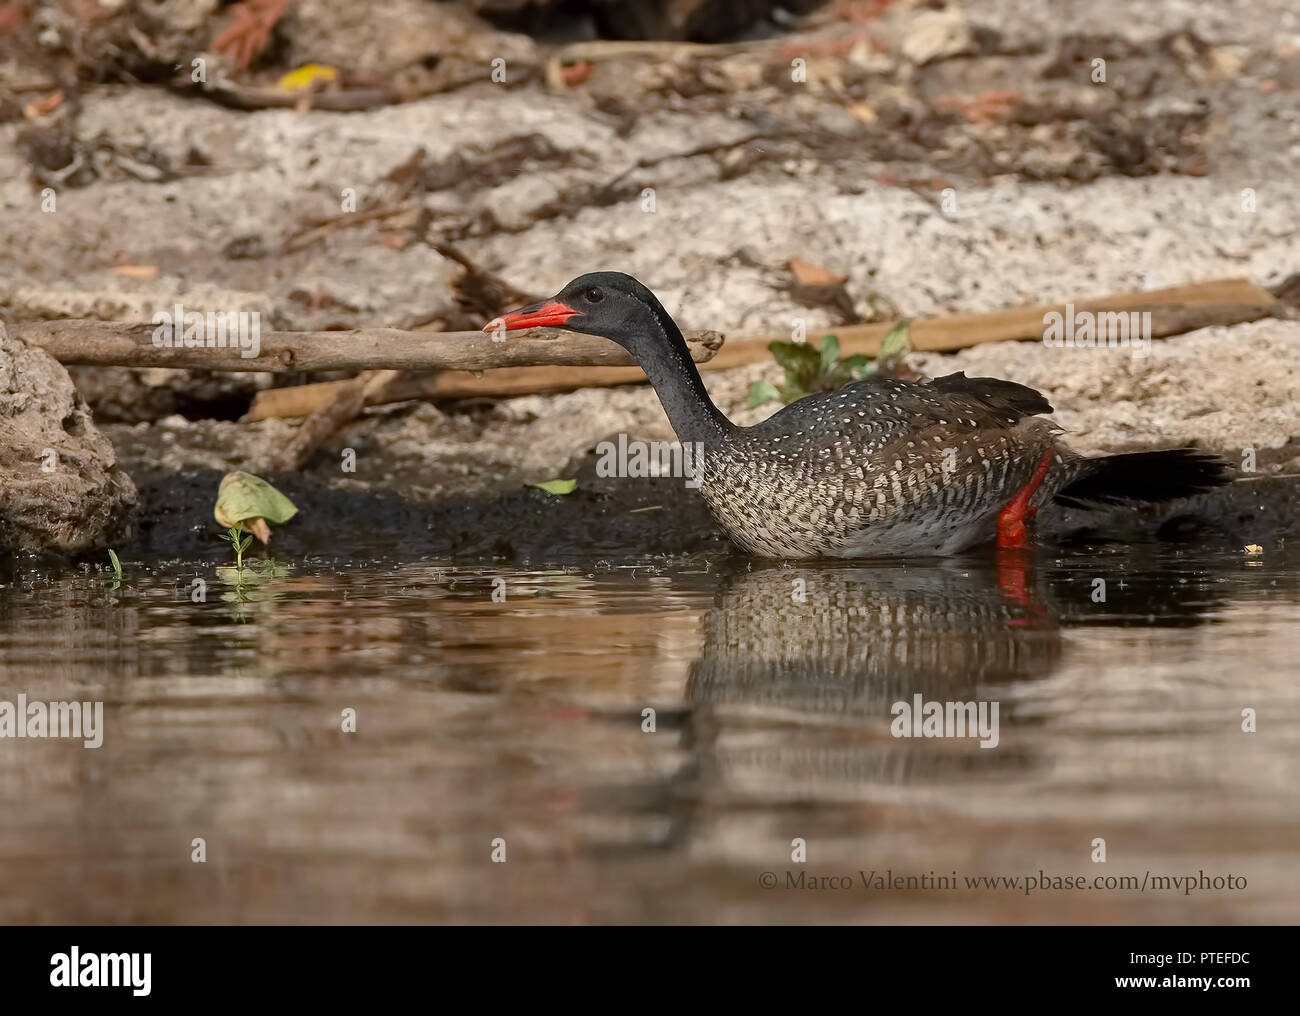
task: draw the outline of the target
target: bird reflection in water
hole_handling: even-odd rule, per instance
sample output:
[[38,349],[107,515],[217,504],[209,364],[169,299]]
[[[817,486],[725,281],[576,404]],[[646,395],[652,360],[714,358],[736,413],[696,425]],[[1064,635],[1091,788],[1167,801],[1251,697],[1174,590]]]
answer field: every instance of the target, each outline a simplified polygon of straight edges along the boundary
[[604,788],[588,801],[669,819],[654,836],[616,845],[623,850],[680,846],[709,810],[729,801],[871,800],[904,784],[1022,773],[1034,760],[1007,732],[1016,721],[1003,709],[1001,743],[996,751],[980,750],[978,736],[964,739],[896,738],[891,734],[892,706],[899,701],[975,702],[992,698],[1010,683],[1041,679],[1052,672],[1063,654],[1060,628],[1032,554],[1004,549],[996,557],[901,563],[740,564],[721,584],[712,607],[702,616],[702,648],[689,670],[683,711],[660,715],[660,730],[678,728],[685,760],[665,781],[639,787]]
[[982,561],[927,562],[919,567],[894,562],[862,565],[771,566],[735,574],[723,585],[713,608],[703,616],[703,647],[689,674],[687,698],[697,704],[740,703],[877,717],[887,724],[891,703],[920,693],[928,700],[971,700],[987,687],[1047,675],[1057,663],[1062,648],[1054,612],[1037,591],[1030,556],[1016,550],[999,552],[995,568]]

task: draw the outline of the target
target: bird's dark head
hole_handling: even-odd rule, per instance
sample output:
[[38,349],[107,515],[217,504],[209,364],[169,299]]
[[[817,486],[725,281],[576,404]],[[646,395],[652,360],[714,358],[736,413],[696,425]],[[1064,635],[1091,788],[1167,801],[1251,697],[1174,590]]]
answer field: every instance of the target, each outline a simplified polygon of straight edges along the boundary
[[685,441],[716,440],[734,428],[710,399],[682,334],[655,296],[632,276],[614,271],[585,274],[571,281],[553,297],[494,319],[483,330],[492,331],[548,326],[605,337],[625,348],[648,375],[680,440]]
[[498,317],[483,327],[486,332],[503,327],[507,330],[547,326],[606,337],[621,345],[640,361],[657,351],[662,353],[667,346],[682,342],[680,334],[671,318],[650,290],[630,275],[617,272],[597,272],[583,275],[570,282],[552,298]]

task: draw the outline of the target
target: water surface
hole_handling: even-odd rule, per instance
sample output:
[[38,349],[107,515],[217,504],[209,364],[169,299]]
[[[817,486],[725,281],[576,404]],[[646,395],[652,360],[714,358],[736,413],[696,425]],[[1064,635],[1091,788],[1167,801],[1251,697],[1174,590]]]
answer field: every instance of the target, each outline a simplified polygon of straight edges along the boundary
[[[731,557],[586,562],[566,569],[527,571],[386,558],[281,562],[284,572],[234,598],[211,562],[127,561],[120,589],[99,573],[7,573],[0,589],[0,699],[102,701],[104,744],[91,750],[72,740],[0,738],[0,922],[1228,922],[1295,921],[1300,901],[1300,584],[1294,559],[1131,547],[994,560],[782,567]],[[920,693],[924,700],[999,703],[999,741],[893,737],[891,707]],[[1085,889],[968,886],[981,877],[1089,880]],[[1145,880],[1144,888],[1090,887],[1097,876]],[[1191,875],[1193,887],[1160,888],[1157,879]],[[1244,709],[1254,710],[1257,733],[1242,732]],[[794,840],[805,841],[807,862],[791,861]],[[206,602],[194,602],[194,578],[206,581]]]

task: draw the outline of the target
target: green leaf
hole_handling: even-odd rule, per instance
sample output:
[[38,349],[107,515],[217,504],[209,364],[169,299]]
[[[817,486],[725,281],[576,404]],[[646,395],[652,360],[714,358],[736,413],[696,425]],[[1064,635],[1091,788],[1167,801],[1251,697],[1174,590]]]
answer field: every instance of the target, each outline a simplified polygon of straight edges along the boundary
[[107,552],[110,558],[115,577],[120,578],[122,573],[122,569],[120,561],[115,552],[110,548]]
[[777,363],[793,376],[811,377],[815,375],[820,365],[820,356],[818,350],[810,344],[781,341],[769,344],[769,349]]
[[839,345],[837,335],[826,335],[822,340],[820,351],[820,371],[829,373],[839,361]]
[[550,494],[559,495],[566,495],[571,493],[576,487],[577,483],[577,479],[558,479],[531,485],[542,490]]
[[877,360],[894,360],[904,355],[910,350],[909,331],[908,321],[900,321],[891,328],[882,340],[878,353]]
[[777,387],[767,380],[760,380],[753,383],[747,404],[747,408],[754,408],[767,402],[780,399],[781,395]]
[[286,522],[299,511],[294,504],[264,479],[247,472],[237,471],[226,475],[221,482],[214,512],[215,519],[224,526],[239,528],[245,521],[261,518],[276,526]]

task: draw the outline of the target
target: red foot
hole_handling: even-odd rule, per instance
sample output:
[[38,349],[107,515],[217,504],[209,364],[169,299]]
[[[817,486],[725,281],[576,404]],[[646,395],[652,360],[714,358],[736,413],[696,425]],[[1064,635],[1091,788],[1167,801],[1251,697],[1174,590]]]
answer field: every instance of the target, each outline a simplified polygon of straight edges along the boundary
[[1044,478],[1050,466],[1054,450],[1050,446],[1045,453],[1034,475],[1029,482],[1000,513],[998,521],[998,535],[997,546],[1002,547],[1025,547],[1028,543],[1025,522],[1035,514],[1036,508],[1028,504]]

